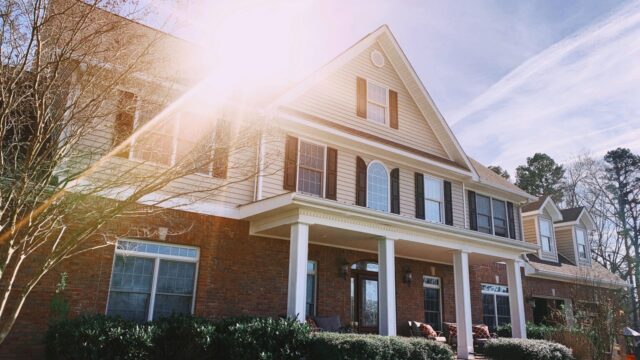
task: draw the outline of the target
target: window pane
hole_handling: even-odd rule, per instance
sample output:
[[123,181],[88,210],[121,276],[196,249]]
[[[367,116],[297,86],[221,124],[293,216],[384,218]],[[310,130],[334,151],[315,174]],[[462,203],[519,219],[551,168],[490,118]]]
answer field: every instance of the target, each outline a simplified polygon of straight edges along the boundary
[[490,234],[492,233],[491,222],[491,201],[489,197],[484,196],[476,194],[476,203],[477,219],[478,231]]
[[376,103],[382,105],[386,105],[387,101],[387,89],[383,87],[374,84],[370,82],[367,82],[367,94],[368,100]]
[[307,274],[307,283],[306,306],[306,312],[307,316],[315,316],[315,275],[311,274]]
[[369,102],[367,105],[367,118],[378,123],[383,124],[385,123],[385,119],[386,109],[384,106],[379,105]]
[[133,251],[137,252],[153,254],[180,256],[192,258],[197,258],[197,253],[196,249],[176,246],[155,244],[128,240],[118,240],[117,246],[119,250]]
[[482,294],[483,314],[483,320],[484,324],[488,326],[491,329],[495,329],[496,327],[495,310],[494,295]]
[[551,235],[551,225],[549,221],[542,219],[540,219],[540,231],[542,236],[545,236],[550,237]]
[[426,195],[425,193],[426,198],[438,201],[442,201],[442,181],[437,180],[428,178],[425,178],[425,189]]
[[193,293],[195,272],[195,263],[191,263],[176,261],[160,260],[157,283],[157,292],[160,293],[177,294],[190,295]]
[[116,255],[112,274],[107,314],[111,315],[120,316],[126,319],[141,321],[145,321],[147,317],[153,273],[154,261],[155,260],[151,259],[129,256]]
[[439,202],[434,201],[430,200],[426,200],[425,205],[426,215],[426,219],[433,222],[441,222],[441,206]]
[[157,294],[155,298],[154,311],[153,318],[154,320],[170,316],[176,314],[191,314],[192,296],[171,295],[165,294]]
[[477,219],[477,221],[478,231],[490,234],[492,233],[490,218],[490,216],[478,214]]
[[508,236],[507,226],[506,211],[506,207],[505,202],[493,199],[492,203],[493,211],[494,235],[506,237]]
[[368,207],[377,210],[384,211],[388,211],[388,178],[386,170],[382,164],[378,163],[373,163],[369,165],[367,177],[367,197]]
[[324,146],[301,141],[300,146],[298,180],[298,191],[319,196],[323,195],[322,187],[323,183],[324,163]]
[[499,295],[501,296],[496,296],[496,303],[497,317],[498,315],[497,321],[498,325],[510,324],[510,313],[509,300],[508,296]]
[[[138,133],[134,141],[133,154],[134,158],[141,161],[146,161],[158,164],[167,165],[171,164],[171,158],[173,151],[173,139],[175,132],[175,128],[176,120],[172,117],[158,120],[143,131]],[[141,104],[141,109],[135,129],[139,129],[148,122],[154,119],[161,109],[159,105],[142,101]]]
[[546,252],[550,252],[551,250],[551,241],[549,237],[543,236],[541,238],[542,246],[542,250]]
[[440,313],[440,290],[433,288],[424,288],[424,300],[425,318],[425,322],[431,325],[435,330],[441,330]]

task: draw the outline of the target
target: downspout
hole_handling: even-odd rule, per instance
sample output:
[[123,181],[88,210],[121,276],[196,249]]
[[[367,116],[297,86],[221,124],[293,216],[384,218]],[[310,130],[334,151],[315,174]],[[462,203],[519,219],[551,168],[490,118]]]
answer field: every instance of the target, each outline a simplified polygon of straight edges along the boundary
[[[256,201],[260,201],[263,197],[262,193],[263,187],[264,163],[265,144],[264,125],[260,132],[259,142],[257,152],[257,176],[255,184],[254,199]],[[263,119],[267,116],[263,116]],[[269,123],[268,121],[263,123]],[[271,117],[269,115],[269,120]]]

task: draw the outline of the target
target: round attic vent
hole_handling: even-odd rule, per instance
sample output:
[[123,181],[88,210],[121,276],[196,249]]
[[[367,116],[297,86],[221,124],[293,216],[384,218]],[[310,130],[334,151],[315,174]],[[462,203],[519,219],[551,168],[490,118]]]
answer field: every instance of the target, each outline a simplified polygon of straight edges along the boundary
[[374,49],[371,53],[371,60],[374,65],[379,68],[382,68],[385,64],[385,59],[383,55],[380,51]]

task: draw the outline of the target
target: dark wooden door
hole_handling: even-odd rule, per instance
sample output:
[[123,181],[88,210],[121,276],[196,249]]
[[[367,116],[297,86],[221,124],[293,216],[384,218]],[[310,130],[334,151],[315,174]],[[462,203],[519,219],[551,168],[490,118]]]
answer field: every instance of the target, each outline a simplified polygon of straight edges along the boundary
[[379,327],[378,323],[379,319],[378,279],[377,273],[372,274],[368,272],[359,272],[352,275],[354,298],[354,317],[358,323],[358,332],[365,333],[378,333]]

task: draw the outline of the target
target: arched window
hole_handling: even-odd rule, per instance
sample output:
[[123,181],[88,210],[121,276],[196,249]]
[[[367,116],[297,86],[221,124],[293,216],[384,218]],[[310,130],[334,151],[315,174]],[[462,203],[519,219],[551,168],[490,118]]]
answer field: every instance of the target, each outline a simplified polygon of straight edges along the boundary
[[374,161],[369,164],[367,171],[367,207],[377,210],[384,211],[389,211],[389,180],[387,171],[383,164],[377,161]]

